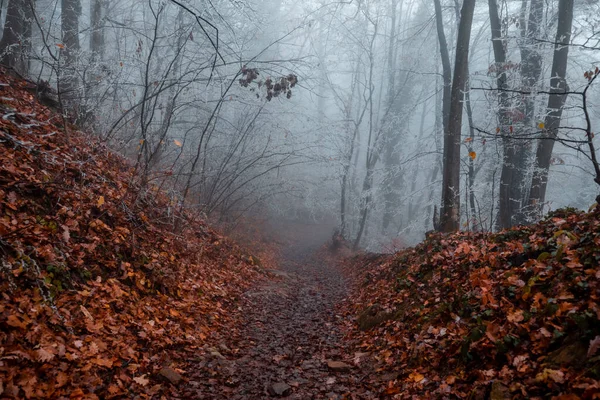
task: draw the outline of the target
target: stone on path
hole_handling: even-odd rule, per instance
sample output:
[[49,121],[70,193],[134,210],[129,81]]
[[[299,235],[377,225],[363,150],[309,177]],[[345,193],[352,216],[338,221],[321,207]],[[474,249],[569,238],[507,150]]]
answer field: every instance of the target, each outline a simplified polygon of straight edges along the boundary
[[291,393],[291,386],[290,386],[285,383],[281,382],[277,382],[277,383],[272,384],[268,389],[269,394],[272,396],[282,397],[287,396]]
[[351,366],[343,362],[330,360],[326,360],[327,365],[329,369],[335,372],[346,372],[350,370]]
[[169,367],[164,367],[158,374],[167,380],[174,385],[178,385],[181,381],[183,378],[178,372],[173,369]]

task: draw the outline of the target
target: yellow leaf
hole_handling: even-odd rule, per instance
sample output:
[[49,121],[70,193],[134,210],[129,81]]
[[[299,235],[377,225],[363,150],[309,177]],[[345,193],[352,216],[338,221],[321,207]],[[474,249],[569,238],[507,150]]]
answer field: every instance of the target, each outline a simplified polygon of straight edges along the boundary
[[421,374],[417,372],[414,372],[409,375],[409,378],[415,382],[420,382],[425,378],[424,375]]
[[100,196],[97,202],[97,206],[100,207],[105,203],[105,201],[104,196]]
[[538,125],[539,130],[540,129],[544,129],[545,127],[545,126],[544,122],[540,122]]
[[536,379],[539,382],[544,382],[553,381],[557,383],[563,383],[564,381],[564,373],[560,370],[543,369],[545,370],[541,373],[537,374]]
[[470,153],[469,151],[469,156],[473,161],[476,157],[476,152],[472,151]]
[[179,147],[182,147],[182,143],[179,141],[178,140],[174,140],[175,145]]

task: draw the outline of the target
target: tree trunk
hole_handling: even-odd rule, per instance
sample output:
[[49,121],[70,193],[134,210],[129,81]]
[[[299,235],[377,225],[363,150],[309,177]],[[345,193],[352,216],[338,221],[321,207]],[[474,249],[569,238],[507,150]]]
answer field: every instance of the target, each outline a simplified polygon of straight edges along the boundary
[[[383,182],[383,189],[384,211],[382,221],[382,233],[386,234],[397,210],[395,206],[398,197],[396,192],[400,187],[402,183],[402,178],[400,172],[395,168],[399,166],[400,155],[398,146],[402,132],[391,126],[387,134],[387,144],[384,157],[385,167]],[[391,23],[387,57],[388,75],[387,107],[391,107],[394,102],[396,90],[396,38],[397,0],[392,0],[390,5]]]
[[[528,20],[526,24],[524,13],[527,7],[527,0],[523,0],[523,13],[521,17],[521,40],[519,45],[521,57],[522,91],[531,93],[535,92],[542,73],[542,58],[537,47],[536,39],[540,38],[543,16],[544,1],[540,0],[531,0]],[[514,145],[514,173],[511,197],[517,204],[512,216],[511,226],[525,223],[526,219],[523,210],[527,201],[526,178],[531,156],[531,141],[521,141]],[[523,119],[518,129],[526,136],[531,136],[536,129],[535,114],[535,96],[529,95],[524,97],[523,101],[519,108]]]
[[443,88],[442,109],[444,134],[447,134],[450,111],[451,88],[452,82],[452,73],[448,47],[443,26],[443,18],[440,0],[434,0],[437,32],[439,44],[440,55],[442,64]]
[[360,214],[359,218],[359,229],[357,235],[353,244],[353,250],[357,250],[359,246],[364,233],[368,217],[369,208],[372,197],[371,191],[373,183],[374,173],[373,168],[368,167],[365,178],[364,177],[362,192],[364,196],[363,203]]
[[61,0],[61,15],[62,37],[61,57],[63,61],[60,70],[59,92],[64,105],[70,108],[76,108],[77,101],[79,97],[78,93],[79,85],[79,79],[76,71],[78,58],[80,52],[79,29],[79,17],[81,13],[81,7],[80,0]]
[[28,72],[28,63],[29,65],[28,53],[31,37],[31,7],[30,0],[10,0],[8,4],[5,23],[3,30],[3,35],[0,44],[0,51],[2,55],[0,61],[4,65],[13,69],[21,75],[26,75]]
[[463,104],[462,99],[467,80],[469,43],[475,4],[475,0],[465,0],[461,12],[461,18],[458,32],[454,76],[452,88],[448,129],[444,136],[443,186],[442,191],[442,207],[440,223],[442,231],[447,232],[457,231],[460,227],[460,152]]
[[[480,231],[480,222],[477,217],[477,211],[476,207],[474,186],[476,177],[475,162],[474,158],[469,157],[467,180],[467,190],[468,194],[467,196],[470,213],[469,223],[473,231]],[[470,92],[466,91],[465,98],[469,128],[469,135],[468,152],[470,153],[474,151],[473,145],[475,137],[475,132],[472,107],[471,104]]]
[[572,25],[574,0],[560,0],[558,7],[558,22],[553,61],[551,72],[550,91],[545,122],[545,127],[538,145],[535,158],[535,167],[532,179],[529,200],[530,211],[536,216],[540,216],[542,211],[546,193],[549,169],[551,161],[554,144],[557,137],[562,115],[563,108],[567,98],[568,86],[565,80]]
[[510,101],[508,95],[508,86],[505,68],[506,60],[506,52],[501,35],[501,25],[496,0],[488,0],[491,34],[494,54],[497,85],[498,91],[498,122],[503,144],[502,168],[501,172],[499,194],[499,209],[498,226],[500,230],[514,226],[513,217],[520,211],[521,205],[519,191],[521,183],[519,177],[518,155],[517,150],[521,145],[510,138],[510,129],[511,121],[507,114],[510,108]]
[[90,48],[93,62],[97,62],[104,59],[105,48],[104,29],[104,21],[106,10],[106,0],[92,0],[90,4],[90,24],[92,32],[90,38]]

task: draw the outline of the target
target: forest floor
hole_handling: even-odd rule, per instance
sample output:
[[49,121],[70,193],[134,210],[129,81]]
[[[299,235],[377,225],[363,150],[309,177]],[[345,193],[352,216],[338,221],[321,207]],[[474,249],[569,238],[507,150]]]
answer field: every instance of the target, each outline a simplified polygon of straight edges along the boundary
[[101,399],[258,399],[284,397],[291,399],[450,399],[513,400],[517,399],[600,400],[600,207],[592,211],[557,210],[535,224],[493,234],[466,232],[429,235],[421,244],[390,255],[332,253],[327,245],[334,223],[306,224],[297,219],[268,224],[250,221],[236,243],[210,227],[200,216],[185,211],[175,218],[170,212],[170,199],[157,188],[140,186],[129,162],[92,137],[69,125],[52,110],[40,104],[28,82],[0,74],[0,398],[96,400]]
[[[355,398],[363,372],[353,362],[355,355],[348,352],[340,328],[342,315],[336,311],[336,305],[343,300],[347,290],[342,273],[338,268],[308,254],[289,249],[284,252],[280,270],[273,271],[274,279],[263,283],[245,293],[240,304],[243,316],[242,323],[239,331],[211,354],[200,360],[183,394],[185,398],[216,399],[257,399],[284,396],[290,399],[330,399]],[[374,394],[363,393],[364,398],[374,398]]]

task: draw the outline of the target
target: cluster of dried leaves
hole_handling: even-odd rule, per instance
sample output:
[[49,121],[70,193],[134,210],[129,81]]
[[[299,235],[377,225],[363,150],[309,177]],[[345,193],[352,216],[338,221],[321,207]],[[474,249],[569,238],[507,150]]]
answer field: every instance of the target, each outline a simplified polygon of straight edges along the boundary
[[3,73],[0,77],[0,310],[0,396],[12,398],[56,398],[87,399],[132,397],[145,398],[177,395],[172,382],[186,377],[185,360],[201,351],[201,347],[219,332],[231,328],[237,315],[232,310],[236,299],[260,274],[261,269],[250,256],[201,222],[190,217],[183,231],[173,235],[167,212],[167,200],[152,191],[142,195],[132,182],[132,172],[127,162],[84,134],[73,130],[66,136],[61,117],[40,104],[27,89],[27,84]]
[[[266,91],[266,97],[267,101],[271,101],[273,97],[278,97],[283,94],[289,100],[292,96],[292,88],[294,88],[298,82],[298,77],[292,73],[278,78],[274,78],[269,77],[264,80],[259,80],[259,70],[255,68],[248,68],[244,65],[241,70],[241,77],[238,82],[243,87],[249,87],[253,82],[257,82],[257,88],[259,91],[264,87]],[[250,90],[254,92],[257,89],[253,86]],[[256,97],[260,99],[260,95],[257,92]]]
[[346,303],[345,310],[349,316],[356,316],[362,332],[349,322],[347,329],[359,347],[375,356],[379,371],[393,377],[382,384],[372,381],[371,385],[379,385],[379,392],[399,398],[540,399],[600,399],[600,211],[582,213],[571,210],[562,210],[551,215],[537,225],[518,228],[496,234],[474,234],[430,235],[421,245],[390,256],[361,256],[354,258],[349,266],[357,282],[352,300]]

